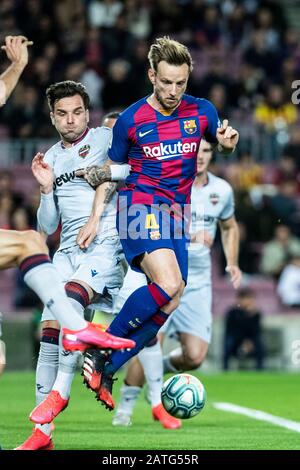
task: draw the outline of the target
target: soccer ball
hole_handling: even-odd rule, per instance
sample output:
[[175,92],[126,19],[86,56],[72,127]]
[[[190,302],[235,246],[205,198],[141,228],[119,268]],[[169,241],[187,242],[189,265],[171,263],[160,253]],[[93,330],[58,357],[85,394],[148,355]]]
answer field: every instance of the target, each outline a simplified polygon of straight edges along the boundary
[[192,375],[186,374],[177,374],[168,379],[163,385],[161,396],[162,403],[167,412],[176,418],[185,419],[191,418],[197,415],[203,408],[205,403],[206,395],[204,386],[197,378]]

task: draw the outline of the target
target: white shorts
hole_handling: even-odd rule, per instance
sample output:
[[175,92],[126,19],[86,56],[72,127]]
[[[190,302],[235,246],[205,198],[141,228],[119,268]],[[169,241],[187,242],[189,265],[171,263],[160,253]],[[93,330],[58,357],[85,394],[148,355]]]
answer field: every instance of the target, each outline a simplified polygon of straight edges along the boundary
[[[170,335],[181,332],[190,334],[198,337],[204,340],[205,342],[210,343],[212,330],[212,315],[211,311],[212,305],[212,291],[210,275],[210,269],[201,273],[194,274],[189,272],[188,282],[180,301],[178,308],[173,312],[168,320],[159,331],[165,334]],[[133,291],[147,283],[145,275],[132,270],[129,267],[122,288],[119,293],[117,300],[114,306],[114,314],[118,314],[127,299]]]
[[[96,238],[91,244],[88,249],[83,250],[76,246],[72,247],[56,252],[53,259],[53,263],[57,270],[61,279],[64,284],[73,279],[84,282],[90,286],[98,295],[91,308],[100,309],[106,312],[111,313],[116,299],[124,279],[126,263],[120,242],[118,237],[115,236],[102,239]],[[42,321],[55,319],[49,310],[45,307],[42,317]]]
[[114,305],[113,314],[116,315],[119,313],[128,297],[137,289],[145,285],[147,285],[147,281],[146,276],[142,273],[135,271],[128,267],[128,269],[124,281],[123,285],[119,292],[118,296]]
[[160,330],[161,333],[171,336],[178,333],[186,333],[200,338],[209,344],[211,342],[212,326],[212,316],[211,312],[212,296],[211,283],[203,284],[189,284],[189,278],[188,282],[180,301],[180,303],[176,310],[170,315],[170,317]]

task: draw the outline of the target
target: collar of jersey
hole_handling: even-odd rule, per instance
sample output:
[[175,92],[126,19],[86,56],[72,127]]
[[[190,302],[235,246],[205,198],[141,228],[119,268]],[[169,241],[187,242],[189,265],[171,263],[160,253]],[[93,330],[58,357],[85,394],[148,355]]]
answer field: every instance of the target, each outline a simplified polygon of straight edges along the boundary
[[168,112],[163,110],[162,108],[158,110],[151,105],[148,101],[148,98],[152,95],[147,95],[149,96],[145,97],[145,100],[148,105],[151,108],[156,112],[165,117],[167,117],[174,116],[181,104],[182,100],[180,102],[176,108],[172,112],[168,113]]
[[[72,142],[72,146],[74,146],[84,139],[88,132],[89,132],[90,128],[88,126],[83,133],[82,135]],[[61,147],[64,149],[66,149],[65,144],[64,146],[63,141],[61,141]]]
[[209,182],[210,178],[210,175],[208,171],[207,174],[207,175],[205,183],[200,187],[199,188],[196,186],[195,186],[196,188],[201,190],[203,188],[208,185],[210,181]]

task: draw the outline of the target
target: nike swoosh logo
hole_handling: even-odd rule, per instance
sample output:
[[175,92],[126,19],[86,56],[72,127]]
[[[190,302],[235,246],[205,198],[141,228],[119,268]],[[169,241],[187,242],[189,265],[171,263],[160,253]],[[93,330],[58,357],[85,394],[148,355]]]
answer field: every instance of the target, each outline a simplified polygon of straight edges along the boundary
[[150,129],[150,130],[143,132],[139,132],[139,137],[141,137],[141,138],[150,133],[155,129]]

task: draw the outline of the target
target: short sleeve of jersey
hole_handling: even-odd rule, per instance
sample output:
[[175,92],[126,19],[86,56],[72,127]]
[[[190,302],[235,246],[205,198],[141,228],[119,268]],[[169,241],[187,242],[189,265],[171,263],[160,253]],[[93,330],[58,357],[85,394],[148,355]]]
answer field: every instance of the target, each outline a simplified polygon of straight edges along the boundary
[[95,128],[89,130],[88,139],[86,142],[90,145],[92,149],[98,149],[90,153],[86,159],[88,166],[97,165],[103,165],[106,161],[108,157],[108,150],[111,144],[112,135],[112,131],[110,128],[103,126]]
[[44,158],[44,162],[48,164],[52,169],[54,165],[54,152],[55,154],[54,148],[56,144],[52,147],[45,153]]
[[112,142],[108,152],[108,155],[111,160],[118,163],[128,163],[128,154],[130,143],[128,137],[128,131],[122,116],[120,116],[113,127],[113,131]]
[[228,185],[227,195],[225,204],[223,209],[220,215],[220,220],[226,220],[230,218],[234,215],[235,207],[234,196],[232,188]]
[[206,114],[208,121],[208,125],[206,130],[204,134],[205,139],[209,142],[214,144],[218,142],[217,137],[216,139],[217,128],[221,125],[218,113],[215,107],[211,102],[207,100],[203,100],[205,104],[206,110]]

